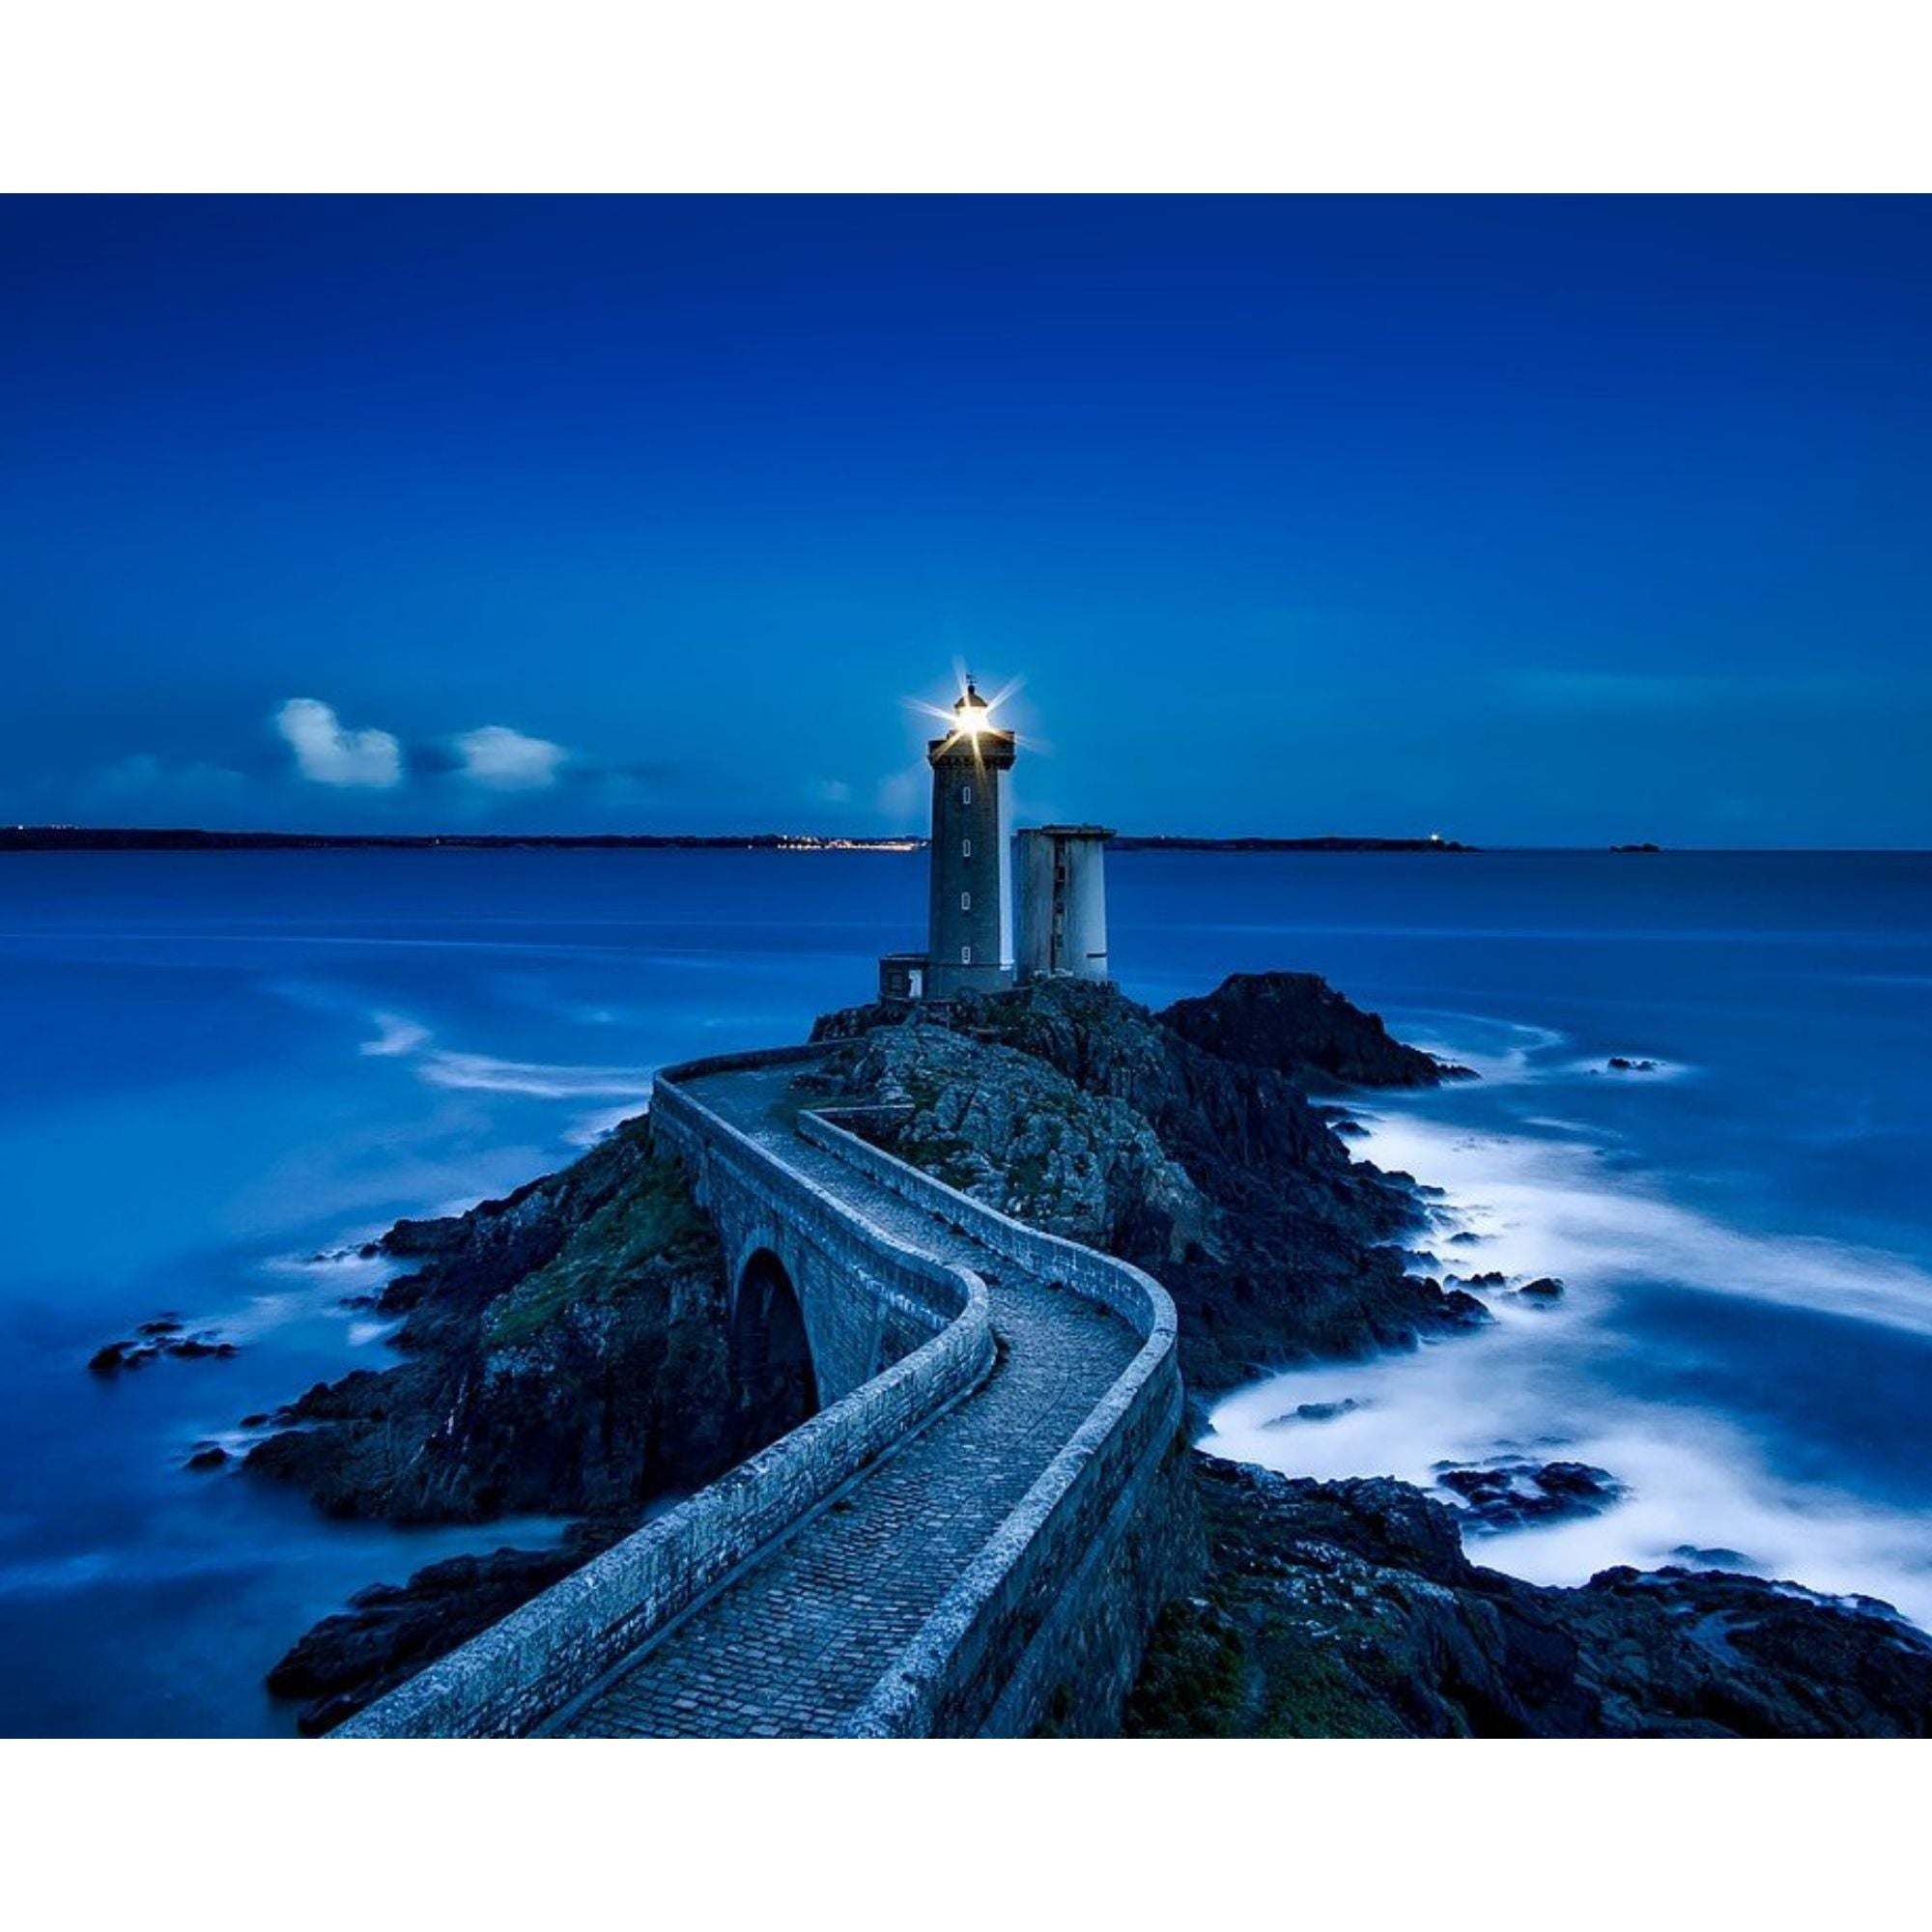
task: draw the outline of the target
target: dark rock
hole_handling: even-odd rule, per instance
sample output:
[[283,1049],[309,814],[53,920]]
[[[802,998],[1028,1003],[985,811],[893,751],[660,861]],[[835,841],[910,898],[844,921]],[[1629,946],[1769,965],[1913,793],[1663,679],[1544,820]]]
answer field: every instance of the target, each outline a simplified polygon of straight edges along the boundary
[[1600,1509],[1627,1493],[1626,1488],[1602,1467],[1569,1462],[1551,1462],[1533,1471],[1533,1479],[1548,1495],[1587,1502]]
[[1464,1286],[1471,1289],[1481,1288],[1501,1289],[1506,1285],[1506,1277],[1501,1271],[1492,1269],[1478,1273],[1466,1278]]
[[88,1359],[88,1371],[99,1377],[111,1377],[125,1371],[138,1370],[167,1355],[184,1359],[231,1358],[240,1352],[236,1345],[205,1330],[193,1335],[183,1334],[181,1321],[172,1317],[162,1317],[139,1325],[135,1339],[119,1341],[102,1346]]
[[1651,1059],[1634,1059],[1618,1056],[1609,1058],[1606,1064],[1611,1070],[1644,1072],[1657,1070],[1658,1063]]
[[1674,1548],[1671,1553],[1687,1562],[1705,1568],[1748,1574],[1756,1567],[1750,1558],[1738,1550],[1725,1547],[1703,1547],[1688,1544],[1680,1544]]
[[707,1481],[775,1434],[768,1416],[726,1378],[724,1265],[716,1237],[673,1163],[654,1156],[642,1122],[624,1127],[573,1166],[459,1217],[401,1223],[384,1247],[421,1259],[401,1298],[403,1361],[315,1386],[274,1419],[281,1431],[248,1450],[247,1471],[298,1487],[327,1514],[406,1521],[485,1520],[503,1514],[615,1517]]
[[1271,1419],[1264,1427],[1272,1428],[1295,1422],[1316,1423],[1327,1422],[1356,1411],[1367,1406],[1364,1402],[1351,1398],[1327,1402],[1299,1404],[1294,1410]]
[[342,1722],[395,1685],[498,1620],[634,1528],[631,1519],[574,1525],[560,1548],[539,1550],[499,1549],[487,1556],[459,1556],[418,1570],[404,1586],[378,1583],[356,1593],[348,1610],[324,1619],[291,1647],[268,1674],[268,1688],[275,1696],[303,1700],[297,1728],[315,1736]]
[[1480,1533],[1492,1533],[1531,1523],[1600,1514],[1628,1493],[1627,1488],[1605,1470],[1581,1463],[1559,1462],[1539,1465],[1525,1461],[1501,1461],[1487,1465],[1444,1468],[1438,1472],[1438,1485],[1464,1499],[1468,1526]]
[[1548,1277],[1539,1277],[1523,1284],[1515,1291],[1517,1295],[1534,1302],[1549,1303],[1560,1299],[1565,1292],[1565,1286],[1561,1278]]
[[228,1451],[217,1443],[205,1443],[197,1446],[188,1459],[185,1466],[191,1470],[209,1470],[224,1466],[229,1461]]
[[195,1335],[162,1343],[160,1351],[186,1359],[230,1359],[240,1352],[235,1344],[210,1335]]
[[1335,1084],[1388,1087],[1434,1087],[1446,1078],[1473,1077],[1466,1068],[1452,1066],[1392,1038],[1379,1016],[1355,1008],[1318,975],[1279,972],[1232,975],[1209,996],[1178,1002],[1158,1015],[1163,1025],[1181,1037],[1223,1060],[1280,1071],[1304,1089]]
[[1447,1736],[1932,1736],[1932,1641],[1885,1607],[1820,1598],[1791,1585],[1710,1573],[1608,1571],[1579,1589],[1542,1588],[1471,1565],[1460,1545],[1457,1513],[1405,1485],[1384,1480],[1317,1484],[1199,1456],[1196,1469],[1214,1556],[1208,1590],[1164,1609],[1123,1723],[1129,1735]]

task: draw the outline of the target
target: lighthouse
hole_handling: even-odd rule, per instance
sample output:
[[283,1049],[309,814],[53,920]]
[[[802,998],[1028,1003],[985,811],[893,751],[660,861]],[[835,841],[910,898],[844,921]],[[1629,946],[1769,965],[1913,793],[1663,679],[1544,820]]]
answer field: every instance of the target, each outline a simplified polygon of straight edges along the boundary
[[1015,734],[992,725],[989,707],[971,680],[953,707],[954,724],[946,735],[929,741],[926,755],[933,775],[925,998],[940,999],[1009,988],[1014,977],[1009,851],[1006,818],[1005,781],[1015,760]]
[[922,952],[895,952],[879,959],[879,998],[891,1009],[1010,989],[1018,979],[1073,978],[1103,980],[1109,977],[1103,862],[1110,830],[1092,824],[1054,825],[1020,834],[1022,958],[1016,971],[1014,937],[1013,841],[1008,831],[1007,775],[1015,763],[1015,734],[993,724],[990,707],[970,677],[952,710],[948,732],[928,742],[926,754],[932,775],[932,808],[928,861],[927,948]]

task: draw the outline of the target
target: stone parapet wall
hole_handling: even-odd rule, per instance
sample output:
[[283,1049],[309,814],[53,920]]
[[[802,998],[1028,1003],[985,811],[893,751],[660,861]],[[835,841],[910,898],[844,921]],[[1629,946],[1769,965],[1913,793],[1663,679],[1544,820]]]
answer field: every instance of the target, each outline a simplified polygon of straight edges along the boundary
[[1144,1340],[1133,1360],[943,1602],[845,1729],[851,1736],[1026,1735],[1043,1728],[1085,1735],[1112,1732],[1160,1604],[1188,1587],[1204,1560],[1197,1510],[1188,1475],[1173,1301],[1156,1281],[1131,1264],[1013,1220],[860,1139],[824,1112],[801,1117],[799,1132],[1044,1280],[1060,1283],[1123,1318]]

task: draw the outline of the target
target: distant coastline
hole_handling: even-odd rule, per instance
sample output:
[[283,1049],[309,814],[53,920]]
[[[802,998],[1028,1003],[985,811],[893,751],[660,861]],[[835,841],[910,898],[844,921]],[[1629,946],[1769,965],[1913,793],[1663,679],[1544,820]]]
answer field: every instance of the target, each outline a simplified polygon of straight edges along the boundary
[[[330,834],[165,828],[0,826],[0,851],[178,851],[353,849],[558,850],[743,850],[918,852],[927,847],[924,837],[850,837],[791,833],[699,835]],[[1227,852],[1473,852],[1480,848],[1444,838],[1312,838],[1120,836],[1110,841],[1111,849]]]

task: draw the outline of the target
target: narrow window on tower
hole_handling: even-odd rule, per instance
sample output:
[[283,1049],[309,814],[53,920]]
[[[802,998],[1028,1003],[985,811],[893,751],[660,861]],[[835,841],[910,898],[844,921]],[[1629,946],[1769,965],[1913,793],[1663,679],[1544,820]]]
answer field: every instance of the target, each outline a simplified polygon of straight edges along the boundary
[[972,841],[970,838],[962,840],[962,857],[968,859],[972,858]]
[[972,960],[972,950],[970,945],[963,945],[961,949],[961,965],[970,965]]
[[972,801],[972,789],[970,785],[962,785],[960,795],[960,801],[962,805],[970,805]]
[[971,892],[962,892],[960,897],[960,910],[965,911],[971,911]]

